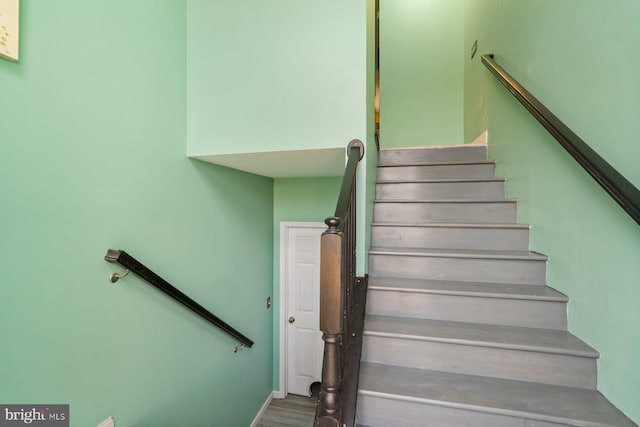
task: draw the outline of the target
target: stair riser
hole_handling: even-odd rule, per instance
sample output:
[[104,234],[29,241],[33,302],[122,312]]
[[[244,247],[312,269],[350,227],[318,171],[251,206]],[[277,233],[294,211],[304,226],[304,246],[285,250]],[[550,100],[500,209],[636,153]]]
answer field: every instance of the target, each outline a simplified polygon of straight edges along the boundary
[[529,229],[489,228],[449,227],[418,227],[396,226],[372,226],[372,246],[391,247],[430,248],[450,249],[513,250],[527,251],[529,244]]
[[439,165],[417,166],[381,167],[377,169],[377,180],[417,180],[440,179],[474,179],[491,178],[495,177],[495,164],[470,164],[468,165]]
[[383,222],[407,222],[412,223],[433,222],[490,223],[516,223],[516,202],[439,202],[431,203],[425,203],[375,203],[374,208],[374,221]]
[[365,334],[363,340],[362,361],[414,368],[493,377],[592,389],[596,387],[596,359],[583,357],[562,355],[532,351],[526,351],[427,341],[387,337],[371,336]]
[[[517,416],[501,415],[479,412],[460,408],[441,406],[425,403],[396,400],[360,393],[358,397],[357,418],[357,424],[377,426],[410,427],[475,427],[567,427],[567,424],[550,423]],[[425,425],[425,420],[429,421]]]
[[475,162],[487,160],[487,153],[486,146],[466,146],[462,147],[450,147],[398,150],[380,150],[378,164],[380,166],[388,166],[403,165],[415,163],[442,162]]
[[376,187],[376,200],[489,200],[499,200],[504,198],[504,181],[482,181],[478,182],[470,181],[463,181],[461,182],[450,182],[438,183],[434,182],[426,183],[379,183]]
[[490,282],[520,284],[545,284],[545,261],[536,261],[501,259],[455,258],[443,257],[413,256],[374,254],[370,253],[369,261],[370,265],[370,274],[391,277],[436,279],[442,280]]
[[550,301],[520,300],[496,298],[484,298],[469,296],[374,290],[370,288],[367,297],[367,310],[368,314],[466,322],[527,327],[548,329],[567,330],[567,314],[566,303]]

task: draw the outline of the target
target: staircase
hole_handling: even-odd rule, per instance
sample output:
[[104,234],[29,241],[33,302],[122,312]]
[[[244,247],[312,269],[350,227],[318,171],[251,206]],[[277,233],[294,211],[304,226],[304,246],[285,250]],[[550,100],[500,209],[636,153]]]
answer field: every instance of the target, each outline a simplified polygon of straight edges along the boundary
[[357,426],[386,427],[485,426],[489,427],[534,426],[636,426],[596,390],[596,351],[567,331],[567,297],[546,285],[546,256],[529,251],[529,225],[516,224],[516,201],[504,198],[504,180],[495,177],[495,163],[487,161],[486,146],[469,145],[451,147],[384,150],[380,153],[369,267],[370,274],[358,396]]

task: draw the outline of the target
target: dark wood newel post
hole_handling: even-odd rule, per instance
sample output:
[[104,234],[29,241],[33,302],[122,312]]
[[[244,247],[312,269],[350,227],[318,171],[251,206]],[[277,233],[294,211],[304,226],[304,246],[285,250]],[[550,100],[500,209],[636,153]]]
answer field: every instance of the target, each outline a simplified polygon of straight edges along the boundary
[[321,303],[320,320],[320,329],[323,333],[324,347],[324,359],[322,373],[322,388],[320,396],[320,404],[321,412],[318,419],[318,427],[338,426],[339,412],[340,408],[339,393],[341,374],[341,358],[340,349],[341,345],[342,317],[343,306],[341,286],[342,268],[342,240],[343,234],[340,230],[341,218],[332,217],[325,220],[329,228],[323,233],[321,240],[321,254],[322,260],[320,274]]
[[[322,375],[322,385],[316,415],[315,427],[353,427],[356,388],[358,367],[345,367],[347,363],[346,355],[353,353],[354,346],[349,345],[357,334],[347,329],[351,323],[350,317],[354,303],[352,292],[355,281],[356,211],[356,202],[355,187],[357,166],[364,154],[364,144],[358,140],[352,140],[347,147],[347,163],[334,216],[324,220],[328,227],[321,237],[320,292],[320,329],[323,333],[324,349]],[[345,402],[353,404],[345,406]]]

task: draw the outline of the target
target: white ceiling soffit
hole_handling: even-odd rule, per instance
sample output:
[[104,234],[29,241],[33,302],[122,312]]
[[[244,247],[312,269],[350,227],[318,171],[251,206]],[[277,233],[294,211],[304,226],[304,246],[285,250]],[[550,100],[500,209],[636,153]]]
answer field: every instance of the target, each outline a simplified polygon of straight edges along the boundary
[[332,148],[330,149],[304,150],[231,154],[202,156],[194,156],[193,158],[263,176],[274,178],[343,176],[346,159],[344,148]]

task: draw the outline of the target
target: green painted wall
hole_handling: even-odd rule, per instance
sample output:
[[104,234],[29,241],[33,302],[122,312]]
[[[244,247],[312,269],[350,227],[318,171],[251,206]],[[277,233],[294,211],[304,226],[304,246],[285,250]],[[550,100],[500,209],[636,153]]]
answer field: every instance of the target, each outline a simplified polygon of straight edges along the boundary
[[383,148],[410,146],[463,144],[463,134],[461,124],[463,120],[463,2],[458,0],[380,0],[380,117],[381,143]]
[[[473,61],[465,57],[465,139],[470,140],[488,127],[490,155],[498,160],[498,174],[507,177],[507,194],[519,198],[519,221],[532,224],[532,248],[550,256],[547,283],[570,296],[569,321],[570,330],[602,353],[599,363],[599,390],[636,422],[640,422],[640,372],[637,361],[640,345],[640,229],[511,96],[486,71],[477,56]],[[627,178],[640,188],[640,144],[636,141],[640,131],[640,101],[637,77],[640,73],[640,58],[637,54],[640,37],[640,2],[629,0],[606,2],[595,0],[543,0],[529,1],[465,0],[465,47],[470,48],[474,40],[478,39],[479,53],[494,53],[496,60]]]
[[[0,379],[0,403],[71,403],[71,426],[94,426],[111,414],[119,426],[248,426],[272,388],[272,312],[265,309],[265,300],[272,292],[273,256],[273,181],[186,159],[185,3],[166,0],[62,0],[54,2],[26,1],[21,4],[21,62],[0,61],[0,272]],[[255,348],[233,355],[234,341],[132,276],[114,285],[107,282],[110,272],[122,270],[102,260],[108,248],[123,248],[255,340]]]
[[341,183],[343,177],[328,177],[322,178],[274,179],[273,218],[273,244],[274,258],[273,291],[273,390],[280,390],[279,378],[280,372],[279,368],[280,358],[279,346],[280,334],[280,321],[279,317],[280,305],[280,223],[284,221],[293,222],[315,222],[324,223],[324,219],[334,214]]
[[[250,0],[231,2],[203,0],[189,0],[187,7],[187,132],[188,155],[242,153],[323,148],[344,148],[351,139],[360,139],[367,144],[368,155],[361,165],[358,184],[363,208],[365,194],[371,191],[371,165],[375,166],[375,154],[373,111],[367,108],[368,96],[373,100],[372,21],[374,14],[374,0],[362,2],[286,0],[273,3]],[[274,200],[274,339],[273,386],[279,389],[279,244],[279,221],[322,221],[335,210],[341,178],[275,179]],[[367,209],[359,210],[358,271],[363,274],[366,264],[366,248],[368,244]]]
[[246,0],[229,1],[188,0],[187,80],[188,100],[188,155],[218,154],[343,147],[353,138],[365,139],[366,133],[365,76],[366,70],[366,11],[364,2],[333,0],[318,2],[310,0],[281,0],[277,2]]

